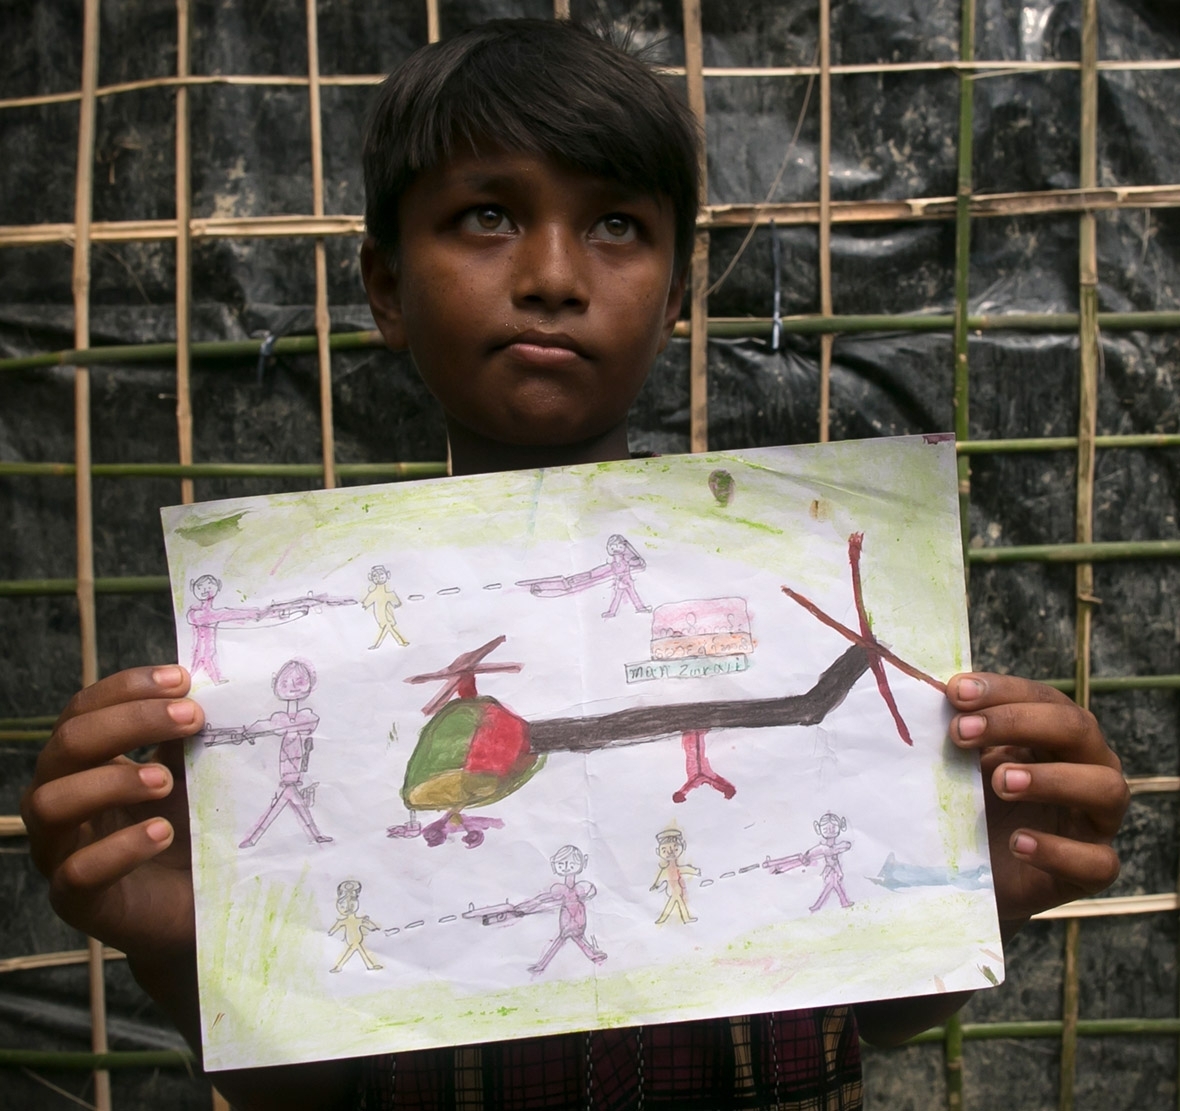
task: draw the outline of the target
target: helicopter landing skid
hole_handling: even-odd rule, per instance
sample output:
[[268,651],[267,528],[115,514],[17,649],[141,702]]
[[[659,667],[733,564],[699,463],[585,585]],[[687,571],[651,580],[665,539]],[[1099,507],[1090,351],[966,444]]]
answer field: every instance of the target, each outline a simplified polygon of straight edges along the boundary
[[496,818],[465,817],[460,813],[451,813],[425,826],[413,819],[406,824],[387,827],[387,837],[409,839],[421,836],[429,847],[440,846],[452,836],[462,833],[462,840],[469,849],[481,845],[485,838],[484,830],[503,828],[503,820]]
[[705,750],[704,738],[707,730],[695,730],[682,733],[682,745],[685,753],[687,779],[683,786],[673,793],[672,798],[675,803],[685,802],[688,793],[698,787],[706,784],[717,790],[728,800],[736,794],[736,787],[726,779],[716,774],[709,763]]

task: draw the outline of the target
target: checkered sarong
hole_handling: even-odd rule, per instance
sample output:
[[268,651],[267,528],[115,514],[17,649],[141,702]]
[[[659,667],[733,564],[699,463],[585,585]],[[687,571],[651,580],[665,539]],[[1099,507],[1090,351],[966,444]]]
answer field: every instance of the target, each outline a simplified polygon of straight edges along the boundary
[[678,1111],[720,1111],[731,1108],[761,1111],[859,1111],[862,1105],[859,1043],[851,1008],[842,1007],[590,1032],[375,1057],[366,1061],[357,1111],[642,1111],[646,1108],[674,1108]]

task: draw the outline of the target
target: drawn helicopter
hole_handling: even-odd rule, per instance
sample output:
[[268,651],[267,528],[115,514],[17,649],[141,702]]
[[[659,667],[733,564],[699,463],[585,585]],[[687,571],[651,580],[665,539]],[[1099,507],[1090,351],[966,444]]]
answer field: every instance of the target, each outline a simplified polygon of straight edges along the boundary
[[[482,844],[487,829],[503,827],[501,818],[468,816],[463,811],[490,805],[516,792],[538,773],[551,752],[589,752],[605,747],[645,743],[680,733],[686,761],[686,781],[671,797],[679,804],[696,788],[708,784],[729,800],[736,792],[734,785],[712,770],[705,751],[705,737],[710,730],[816,725],[841,703],[864,672],[871,670],[904,744],[913,744],[889,686],[885,662],[945,693],[945,685],[894,655],[873,636],[861,594],[859,566],[864,534],[851,534],[848,549],[860,632],[851,630],[789,587],[783,593],[852,643],[822,674],[807,692],[767,699],[733,700],[636,707],[595,716],[566,717],[528,721],[491,697],[477,694],[476,675],[493,672],[520,672],[521,663],[487,663],[484,659],[507,640],[504,634],[461,656],[439,671],[407,678],[408,683],[443,682],[443,689],[423,707],[430,719],[422,729],[406,770],[400,797],[412,814],[409,822],[387,828],[390,838],[422,838],[433,848],[458,833],[469,848]],[[420,811],[444,812],[441,818],[423,827],[414,816]]]

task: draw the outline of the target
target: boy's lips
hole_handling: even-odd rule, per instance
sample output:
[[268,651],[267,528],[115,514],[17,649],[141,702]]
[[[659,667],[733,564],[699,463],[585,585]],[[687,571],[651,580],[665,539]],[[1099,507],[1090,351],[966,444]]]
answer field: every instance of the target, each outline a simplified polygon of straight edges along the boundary
[[518,361],[540,367],[558,367],[565,366],[586,358],[586,353],[573,338],[563,333],[530,330],[518,334],[499,348]]

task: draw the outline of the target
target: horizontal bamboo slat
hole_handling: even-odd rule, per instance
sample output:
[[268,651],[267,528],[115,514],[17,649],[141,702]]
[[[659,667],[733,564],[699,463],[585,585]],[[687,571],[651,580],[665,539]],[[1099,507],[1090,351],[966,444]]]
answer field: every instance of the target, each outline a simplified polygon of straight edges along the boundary
[[[1079,62],[1048,60],[979,60],[972,62],[930,60],[904,63],[890,62],[831,65],[832,75],[879,75],[898,76],[929,72],[973,73],[978,77],[1009,76],[1027,74],[1078,71]],[[99,99],[134,92],[199,86],[274,87],[308,87],[309,77],[300,74],[280,75],[223,74],[215,75],[159,76],[97,87],[95,95]],[[702,67],[702,76],[711,79],[723,78],[756,79],[812,76],[819,73],[819,67],[812,65],[757,67]],[[0,110],[73,103],[82,99],[80,90],[0,98]],[[1110,72],[1165,72],[1180,69],[1180,59],[1146,59],[1142,60],[1109,60],[1098,63],[1098,70]],[[318,76],[322,86],[350,87],[375,86],[385,79],[385,74],[337,74]],[[657,71],[670,76],[685,76],[684,66],[656,66]]]
[[[970,216],[983,218],[1058,214],[1115,210],[1180,207],[1180,184],[1047,190],[999,194],[975,194],[970,201]],[[285,215],[193,218],[188,222],[192,239],[363,236],[363,215]],[[949,220],[955,217],[956,200],[953,196],[879,201],[832,201],[831,220],[833,224]],[[772,219],[780,226],[814,225],[820,222],[819,202],[794,202],[703,205],[697,226],[703,230],[768,224]],[[94,222],[91,227],[92,242],[117,243],[164,241],[177,238],[176,219],[137,220]],[[73,223],[40,223],[28,225],[0,225],[0,248],[73,243]]]

